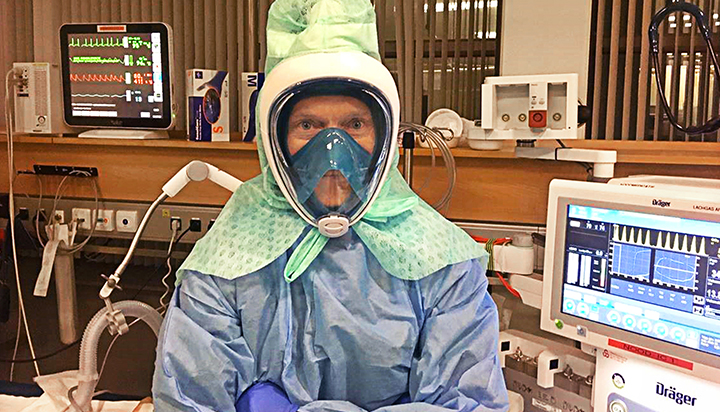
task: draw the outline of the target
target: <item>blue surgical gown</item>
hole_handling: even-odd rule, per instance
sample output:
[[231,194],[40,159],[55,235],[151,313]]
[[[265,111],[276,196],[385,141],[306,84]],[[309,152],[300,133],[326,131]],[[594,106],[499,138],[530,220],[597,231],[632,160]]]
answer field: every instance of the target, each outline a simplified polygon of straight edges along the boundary
[[[508,400],[497,352],[498,328],[497,310],[488,292],[484,263],[474,260],[448,266],[419,281],[400,280],[387,273],[352,230],[343,237],[330,240],[300,279],[288,284],[281,275],[293,248],[267,266],[251,274],[232,280],[190,272],[175,292],[160,333],[153,385],[155,411],[233,411],[237,398],[254,382],[272,381],[284,388],[292,402],[301,406],[298,412],[394,412],[507,411]],[[412,403],[393,405],[408,394]]]

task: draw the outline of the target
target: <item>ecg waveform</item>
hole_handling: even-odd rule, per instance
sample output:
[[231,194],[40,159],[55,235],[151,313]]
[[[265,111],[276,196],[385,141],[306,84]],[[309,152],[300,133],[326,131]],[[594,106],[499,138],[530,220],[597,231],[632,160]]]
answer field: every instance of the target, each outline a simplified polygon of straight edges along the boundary
[[74,97],[91,98],[126,98],[126,94],[73,94],[70,96]]
[[123,39],[118,37],[115,38],[111,37],[109,38],[86,38],[82,39],[72,38],[70,40],[69,47],[92,47],[90,48],[99,47],[123,47]]
[[145,47],[151,50],[152,45],[150,41],[143,40],[141,37],[133,36],[124,36],[122,37],[110,37],[76,38],[70,38],[69,47],[79,47],[96,48],[109,47],[116,48],[121,47],[125,48],[138,49]]
[[125,66],[135,66],[144,67],[151,66],[152,64],[148,57],[142,56],[136,58],[132,55],[125,55],[121,57],[84,56],[75,56],[71,58],[71,62],[75,64],[119,64]]

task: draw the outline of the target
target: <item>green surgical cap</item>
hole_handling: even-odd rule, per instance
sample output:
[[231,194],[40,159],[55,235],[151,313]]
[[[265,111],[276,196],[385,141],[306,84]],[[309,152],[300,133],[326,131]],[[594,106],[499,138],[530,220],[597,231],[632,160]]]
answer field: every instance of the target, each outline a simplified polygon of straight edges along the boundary
[[376,24],[376,17],[373,5],[367,0],[277,0],[270,7],[267,26],[267,49],[265,73],[269,74],[281,61],[291,57],[312,53],[359,51],[380,61]]

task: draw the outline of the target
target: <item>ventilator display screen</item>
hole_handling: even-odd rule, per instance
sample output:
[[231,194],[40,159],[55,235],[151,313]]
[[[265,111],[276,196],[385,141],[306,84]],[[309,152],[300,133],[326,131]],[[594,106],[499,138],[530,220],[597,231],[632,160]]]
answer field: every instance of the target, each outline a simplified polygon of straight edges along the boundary
[[563,313],[718,356],[720,356],[720,223],[570,204],[567,211],[562,308]]
[[169,108],[169,87],[168,30],[163,24],[114,24],[110,25],[65,25],[61,34],[63,53],[63,76],[66,118],[71,125],[89,125],[112,126],[169,127],[171,114]]

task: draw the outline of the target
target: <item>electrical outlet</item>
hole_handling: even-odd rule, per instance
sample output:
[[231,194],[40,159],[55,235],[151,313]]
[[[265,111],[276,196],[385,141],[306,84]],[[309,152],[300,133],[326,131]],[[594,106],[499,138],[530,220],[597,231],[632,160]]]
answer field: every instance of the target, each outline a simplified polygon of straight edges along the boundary
[[130,232],[134,233],[138,228],[138,211],[128,211],[118,210],[116,214],[116,227],[118,232]]
[[78,229],[83,230],[91,230],[92,226],[91,225],[91,210],[82,208],[72,208],[72,220],[78,221]]
[[177,230],[179,233],[182,229],[182,219],[179,217],[171,217],[170,224],[170,228],[172,232],[174,225],[177,225]]
[[98,231],[108,231],[106,232],[114,231],[115,227],[114,216],[114,210],[97,210],[96,229]]
[[[215,219],[222,209],[218,207],[175,205],[171,209],[167,209],[168,215],[164,218],[158,210],[149,218],[142,237],[143,241],[152,241],[167,242],[171,234],[170,217],[176,217],[182,220],[182,230],[178,235],[185,231],[192,224],[191,219],[196,218],[201,220],[201,232],[188,231],[181,240],[187,244],[191,244],[204,236],[210,226],[211,219]],[[114,228],[112,232],[97,230],[94,236],[128,239],[132,238],[134,232],[124,232],[122,228],[122,211],[137,211],[137,222],[139,226],[150,204],[149,202],[129,202],[104,200],[99,208],[114,211],[112,220]],[[70,222],[73,218],[78,224],[82,237],[86,237],[96,220],[97,214],[93,213],[96,206],[94,199],[81,199],[63,198],[58,202],[57,209],[65,211],[65,221]],[[30,219],[23,222],[30,231],[34,232],[34,220],[37,208],[38,197],[27,198],[23,196],[16,196],[16,211],[20,208],[26,208],[29,212]],[[50,208],[46,207],[46,213],[50,215],[51,201]],[[42,228],[46,225],[40,221],[39,226]],[[117,213],[121,214],[119,221]]]
[[189,227],[190,231],[195,232],[201,232],[202,230],[202,222],[200,218],[191,218]]

